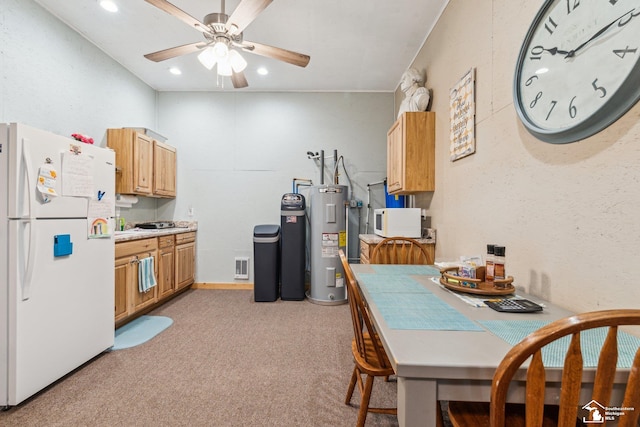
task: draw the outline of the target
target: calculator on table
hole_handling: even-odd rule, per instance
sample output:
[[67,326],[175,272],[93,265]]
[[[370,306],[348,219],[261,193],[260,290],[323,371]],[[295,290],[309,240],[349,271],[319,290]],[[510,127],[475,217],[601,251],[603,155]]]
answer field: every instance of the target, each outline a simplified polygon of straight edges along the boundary
[[525,313],[537,312],[543,310],[542,306],[531,301],[526,299],[505,299],[501,300],[489,300],[483,301],[487,306],[497,311],[502,312]]

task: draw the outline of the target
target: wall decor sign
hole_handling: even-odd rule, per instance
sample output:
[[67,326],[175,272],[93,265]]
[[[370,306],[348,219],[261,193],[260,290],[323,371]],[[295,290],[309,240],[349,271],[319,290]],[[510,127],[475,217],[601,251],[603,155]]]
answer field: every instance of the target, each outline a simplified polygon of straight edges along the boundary
[[450,91],[450,160],[454,161],[474,153],[475,147],[475,69],[471,68],[457,83]]

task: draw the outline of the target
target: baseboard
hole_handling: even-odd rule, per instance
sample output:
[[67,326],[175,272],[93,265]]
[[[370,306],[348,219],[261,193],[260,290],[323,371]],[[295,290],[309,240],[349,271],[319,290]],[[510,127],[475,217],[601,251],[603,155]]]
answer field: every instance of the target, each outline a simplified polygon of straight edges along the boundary
[[221,290],[253,290],[255,284],[251,283],[237,283],[232,282],[228,283],[196,283],[192,284],[191,288],[194,289]]

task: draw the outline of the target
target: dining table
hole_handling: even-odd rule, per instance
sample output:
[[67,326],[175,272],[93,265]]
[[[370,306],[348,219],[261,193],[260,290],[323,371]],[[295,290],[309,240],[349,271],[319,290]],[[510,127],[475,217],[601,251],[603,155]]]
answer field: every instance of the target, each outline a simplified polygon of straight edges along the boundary
[[[522,291],[515,280],[515,296],[531,300],[543,306],[543,311],[531,313],[497,312],[482,302],[492,296],[478,296],[445,288],[439,281],[441,275],[439,267],[423,265],[395,265],[351,264],[360,290],[397,377],[397,395],[398,421],[400,426],[436,426],[438,417],[436,407],[440,401],[489,401],[493,375],[506,353],[517,343],[541,326],[575,313]],[[546,372],[545,403],[558,404],[564,351],[561,342],[558,348],[543,349],[543,356]],[[588,404],[599,352],[595,351],[591,361],[585,356],[581,402]],[[508,394],[508,402],[524,402],[527,361],[515,375]],[[628,369],[617,370],[611,402],[622,401]],[[619,357],[630,366],[633,354],[640,344],[640,339],[629,334],[629,348],[623,348]],[[587,345],[601,346],[599,335],[593,338],[593,344],[586,338]]]

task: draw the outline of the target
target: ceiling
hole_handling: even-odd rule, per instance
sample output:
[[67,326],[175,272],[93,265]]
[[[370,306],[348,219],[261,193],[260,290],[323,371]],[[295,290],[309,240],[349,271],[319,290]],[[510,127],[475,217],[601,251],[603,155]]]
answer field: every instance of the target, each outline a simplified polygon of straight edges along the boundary
[[[310,64],[304,68],[242,51],[249,65],[244,72],[250,87],[235,90],[227,77],[219,88],[215,71],[209,71],[200,64],[195,53],[157,63],[146,59],[142,55],[168,48],[204,40],[200,32],[143,0],[115,0],[119,8],[118,13],[110,13],[100,7],[97,0],[34,0],[44,7],[150,86],[159,91],[382,91],[396,91],[402,74],[411,63],[449,0],[275,0],[244,31],[244,39],[311,55]],[[221,11],[221,0],[169,0],[176,6],[200,21],[209,13]],[[229,15],[234,11],[240,0],[226,0],[225,12]],[[183,72],[178,77],[167,72],[173,65]],[[256,71],[262,65],[270,71],[266,76],[258,75]]]

